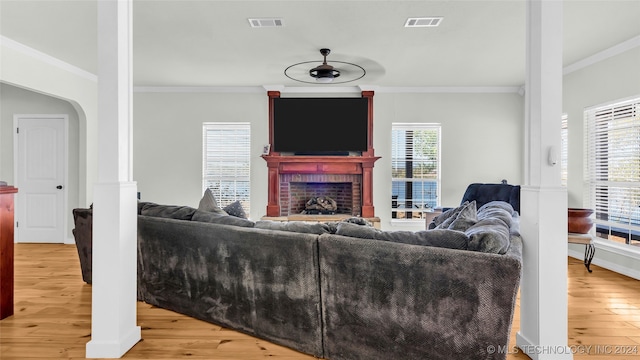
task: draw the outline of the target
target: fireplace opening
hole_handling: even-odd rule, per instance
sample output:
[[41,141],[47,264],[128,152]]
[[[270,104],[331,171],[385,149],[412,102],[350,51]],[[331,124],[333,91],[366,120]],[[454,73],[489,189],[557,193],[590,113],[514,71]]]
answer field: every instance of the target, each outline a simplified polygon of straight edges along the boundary
[[307,212],[307,205],[312,199],[325,198],[332,199],[335,203],[335,214],[345,214],[354,215],[353,183],[349,182],[324,182],[320,183],[314,182],[291,182],[289,188],[290,203],[289,214],[311,214],[314,212]]

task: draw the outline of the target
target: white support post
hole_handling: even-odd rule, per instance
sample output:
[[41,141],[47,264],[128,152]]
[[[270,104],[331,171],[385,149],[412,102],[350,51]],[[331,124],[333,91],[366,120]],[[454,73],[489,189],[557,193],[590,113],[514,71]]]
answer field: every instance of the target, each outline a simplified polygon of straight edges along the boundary
[[561,186],[559,157],[561,144],[562,87],[562,14],[563,6],[561,0],[527,0],[527,52],[525,112],[525,182],[521,194],[521,232],[523,239],[523,272],[520,301],[520,328],[516,337],[517,346],[534,360],[557,359],[574,359],[568,346],[567,305],[567,189]]
[[137,186],[132,180],[132,60],[132,41],[131,0],[98,0],[98,56],[99,60],[98,83],[98,181],[94,187],[92,296],[92,329],[91,340],[86,345],[86,358],[120,358],[141,339],[141,328],[136,326],[137,276],[137,206],[136,202]]

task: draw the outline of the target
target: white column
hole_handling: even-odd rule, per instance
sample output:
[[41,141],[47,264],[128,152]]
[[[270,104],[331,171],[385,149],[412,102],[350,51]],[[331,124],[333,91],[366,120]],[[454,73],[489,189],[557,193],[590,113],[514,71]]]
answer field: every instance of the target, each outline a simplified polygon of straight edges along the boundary
[[98,82],[98,180],[94,187],[92,298],[92,329],[91,340],[86,345],[86,358],[119,358],[141,339],[140,327],[136,326],[137,276],[137,205],[136,201],[137,185],[132,180],[132,73],[131,49],[132,21],[131,0],[102,0],[98,2],[98,57],[99,61]]
[[561,184],[561,173],[559,160],[561,143],[562,85],[562,14],[563,6],[561,0],[527,0],[527,54],[525,108],[525,182],[521,194],[521,232],[523,239],[523,276],[521,284],[520,329],[516,338],[517,346],[533,359],[574,359],[568,345],[567,308],[567,191]]

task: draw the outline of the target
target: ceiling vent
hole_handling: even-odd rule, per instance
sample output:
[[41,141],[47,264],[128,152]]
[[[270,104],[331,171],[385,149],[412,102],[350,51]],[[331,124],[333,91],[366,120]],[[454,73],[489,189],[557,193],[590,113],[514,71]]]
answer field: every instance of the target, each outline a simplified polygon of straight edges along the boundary
[[443,19],[443,17],[424,17],[420,18],[408,18],[404,26],[407,27],[435,27],[439,26]]
[[255,28],[268,27],[280,27],[284,26],[283,20],[279,18],[256,18],[252,19],[248,19],[251,26],[251,27]]

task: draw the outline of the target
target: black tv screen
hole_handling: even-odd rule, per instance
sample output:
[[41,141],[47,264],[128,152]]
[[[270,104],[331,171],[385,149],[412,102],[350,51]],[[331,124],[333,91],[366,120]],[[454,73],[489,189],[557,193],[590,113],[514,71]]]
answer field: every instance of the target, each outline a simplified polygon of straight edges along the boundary
[[367,151],[368,129],[368,98],[274,98],[273,150],[277,152],[292,152],[299,155],[345,155],[351,152]]

